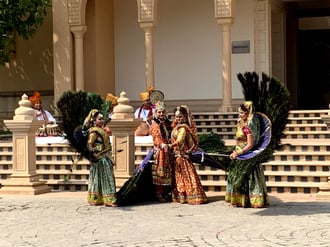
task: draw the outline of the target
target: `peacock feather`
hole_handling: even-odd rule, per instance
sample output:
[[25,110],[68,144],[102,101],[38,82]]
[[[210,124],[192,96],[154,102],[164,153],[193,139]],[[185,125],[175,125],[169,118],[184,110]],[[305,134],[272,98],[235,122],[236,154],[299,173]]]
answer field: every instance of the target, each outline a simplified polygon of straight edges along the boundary
[[99,95],[92,93],[80,91],[67,91],[62,94],[57,103],[57,108],[61,114],[62,122],[62,128],[64,132],[67,139],[72,147],[85,158],[90,159],[90,154],[87,149],[86,145],[86,141],[83,135],[79,135],[78,131],[81,127],[85,119],[85,118],[92,109],[97,109],[101,111],[105,117],[105,121],[107,121],[108,112],[107,110],[111,105],[106,104],[103,99]]
[[278,80],[274,77],[270,77],[263,73],[260,81],[258,74],[254,72],[247,72],[243,74],[239,72],[238,77],[241,84],[244,97],[246,101],[252,101],[256,112],[262,113],[268,117],[271,123],[271,140],[267,147],[259,153],[251,158],[230,160],[230,159],[224,155],[232,153],[233,147],[225,148],[224,143],[220,138],[213,133],[203,135],[199,137],[199,145],[203,151],[212,155],[208,155],[209,160],[214,161],[216,165],[213,166],[229,171],[228,179],[233,186],[241,187],[242,183],[250,173],[252,168],[256,165],[268,161],[272,156],[274,151],[281,148],[281,140],[285,135],[284,133],[285,127],[288,122],[288,118],[290,103],[290,96],[286,87]]
[[242,183],[253,167],[257,164],[269,161],[274,151],[281,148],[281,140],[285,135],[284,133],[285,127],[288,122],[288,116],[290,108],[290,94],[286,87],[278,80],[274,77],[270,77],[263,73],[260,81],[258,74],[254,72],[247,72],[243,74],[238,74],[238,78],[241,84],[244,97],[246,101],[252,101],[256,112],[260,112],[266,115],[270,120],[272,124],[272,134],[270,143],[264,151],[252,158],[244,160],[232,160],[229,166],[230,173],[228,178],[234,186],[240,187]]

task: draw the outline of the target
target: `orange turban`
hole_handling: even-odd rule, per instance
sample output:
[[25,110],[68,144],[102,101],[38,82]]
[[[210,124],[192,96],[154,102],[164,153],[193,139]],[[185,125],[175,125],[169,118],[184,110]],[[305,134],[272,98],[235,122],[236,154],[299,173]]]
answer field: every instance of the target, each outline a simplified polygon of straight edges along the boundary
[[34,105],[39,102],[41,102],[41,96],[39,92],[37,91],[35,91],[33,95],[34,96],[30,96],[29,99],[32,105]]
[[111,93],[108,93],[106,96],[106,97],[105,101],[109,101],[111,102],[111,106],[113,107],[117,105],[118,103],[118,98],[120,97],[115,96]]
[[147,91],[143,92],[140,93],[140,97],[141,101],[145,101],[150,99],[150,93],[154,90],[153,86],[148,86],[147,89]]

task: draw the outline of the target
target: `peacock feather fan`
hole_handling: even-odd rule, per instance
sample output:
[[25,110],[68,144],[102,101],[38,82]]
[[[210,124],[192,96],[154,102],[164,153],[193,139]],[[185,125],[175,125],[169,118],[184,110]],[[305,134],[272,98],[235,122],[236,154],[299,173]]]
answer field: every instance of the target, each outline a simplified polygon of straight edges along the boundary
[[86,141],[83,135],[79,132],[85,119],[85,118],[92,109],[96,109],[100,110],[103,114],[105,118],[105,122],[107,122],[108,110],[111,105],[105,102],[99,95],[92,93],[80,91],[65,91],[61,96],[57,102],[56,106],[61,114],[62,122],[62,128],[65,134],[67,139],[72,147],[84,157],[88,159],[91,158],[86,146]]
[[270,120],[272,124],[271,133],[271,140],[267,148],[253,158],[242,160],[232,160],[229,166],[230,174],[228,178],[234,186],[240,187],[242,183],[253,167],[257,164],[269,161],[274,151],[281,148],[281,140],[285,135],[284,133],[285,127],[288,122],[288,116],[290,108],[290,94],[286,87],[278,80],[274,77],[270,77],[263,73],[260,81],[258,74],[254,72],[247,72],[243,74],[239,73],[238,78],[241,84],[244,97],[246,101],[252,101],[256,112],[260,112],[266,115]]

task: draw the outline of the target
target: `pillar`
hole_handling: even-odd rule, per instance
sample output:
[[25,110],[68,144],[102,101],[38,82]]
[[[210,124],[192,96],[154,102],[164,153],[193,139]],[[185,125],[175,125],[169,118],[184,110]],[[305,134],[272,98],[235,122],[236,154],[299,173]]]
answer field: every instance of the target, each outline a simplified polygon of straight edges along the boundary
[[157,18],[157,0],[137,0],[138,12],[138,21],[145,34],[145,47],[146,53],[145,64],[146,86],[147,89],[151,87],[155,88],[154,77],[154,73],[153,50],[153,29],[156,24]]
[[118,105],[114,107],[112,119],[109,125],[111,129],[112,133],[112,155],[116,164],[114,168],[115,170],[116,185],[120,187],[132,176],[135,169],[135,131],[142,121],[141,119],[136,119],[134,116],[134,108],[129,105],[129,100],[123,91],[118,99]]
[[75,63],[75,90],[78,91],[84,91],[84,54],[84,46],[83,37],[87,30],[87,26],[82,25],[80,26],[71,26],[70,29],[71,31],[74,35],[74,41],[75,47],[74,45]]
[[229,111],[233,111],[232,94],[232,86],[231,73],[232,75],[231,66],[231,27],[234,21],[234,17],[235,1],[233,0],[214,0],[215,10],[215,17],[221,29],[222,33],[222,58],[221,62],[222,70],[222,105],[219,109],[219,111],[224,112]]
[[12,120],[4,120],[5,125],[13,132],[13,161],[12,174],[8,181],[4,181],[2,184],[3,187],[0,191],[0,193],[9,194],[22,194],[35,195],[50,192],[51,188],[45,182],[39,181],[39,177],[36,171],[36,154],[35,135],[36,131],[41,125],[41,121],[34,119],[34,111],[31,107],[31,104],[26,94],[24,94],[19,102],[19,106],[15,111],[15,115]]
[[231,111],[233,110],[232,99],[232,83],[231,72],[232,74],[231,65],[231,19],[227,20],[221,19],[222,20],[218,20],[218,24],[219,24],[222,30],[222,62],[221,60],[222,68],[222,102],[221,111]]
[[145,35],[145,49],[146,53],[145,58],[146,56],[145,67],[146,87],[148,88],[153,87],[151,88],[155,88],[154,77],[154,70],[153,51],[153,32],[152,34],[153,29],[153,25],[152,24],[148,24],[144,23],[139,25],[144,29]]

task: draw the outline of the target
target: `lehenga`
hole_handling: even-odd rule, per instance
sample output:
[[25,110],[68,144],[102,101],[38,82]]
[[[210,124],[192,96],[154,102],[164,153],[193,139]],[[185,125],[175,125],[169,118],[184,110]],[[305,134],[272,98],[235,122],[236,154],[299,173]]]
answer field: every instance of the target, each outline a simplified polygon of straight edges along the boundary
[[[263,169],[262,164],[258,163],[259,164],[253,164],[252,168],[248,174],[240,174],[238,170],[238,166],[235,167],[235,165],[229,169],[225,199],[225,201],[229,203],[234,206],[247,207],[251,207],[256,208],[265,207],[269,206],[266,184]],[[241,123],[238,124],[236,134],[237,144],[235,148],[238,151],[242,150],[247,143],[247,135],[251,133],[254,137],[254,144],[256,145],[259,140],[259,125],[258,119],[254,116],[249,122],[248,126],[245,126]],[[236,176],[242,176],[240,185],[235,184],[233,180],[234,176],[230,173],[236,174]]]
[[174,203],[175,202],[193,204],[200,204],[207,203],[208,201],[200,180],[195,168],[189,156],[189,155],[194,147],[194,141],[192,135],[189,130],[189,126],[186,124],[178,124],[172,131],[172,140],[173,150],[175,157],[174,168],[175,182],[173,190],[172,198]]
[[91,162],[91,166],[90,170],[88,186],[88,204],[93,205],[97,205],[116,206],[116,191],[115,180],[114,176],[113,163],[109,156],[109,152],[111,149],[110,139],[102,128],[98,127],[92,127],[89,131],[87,145],[88,150],[93,153],[94,158]]

